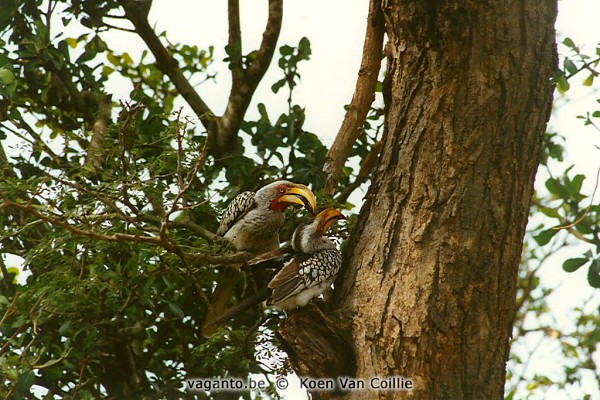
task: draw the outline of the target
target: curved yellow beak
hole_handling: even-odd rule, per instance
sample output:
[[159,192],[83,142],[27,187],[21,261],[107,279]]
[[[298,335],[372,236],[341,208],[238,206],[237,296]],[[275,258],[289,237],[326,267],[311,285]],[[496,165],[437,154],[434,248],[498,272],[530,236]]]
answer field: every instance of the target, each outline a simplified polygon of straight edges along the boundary
[[286,192],[280,197],[279,197],[278,201],[290,204],[298,204],[303,206],[314,216],[317,206],[317,201],[315,196],[311,190],[307,186],[300,184],[293,184],[288,186]]
[[321,236],[325,234],[331,227],[334,224],[341,219],[346,219],[346,217],[338,210],[334,208],[327,208],[320,212],[316,217],[320,221],[319,224],[320,229],[319,229]]

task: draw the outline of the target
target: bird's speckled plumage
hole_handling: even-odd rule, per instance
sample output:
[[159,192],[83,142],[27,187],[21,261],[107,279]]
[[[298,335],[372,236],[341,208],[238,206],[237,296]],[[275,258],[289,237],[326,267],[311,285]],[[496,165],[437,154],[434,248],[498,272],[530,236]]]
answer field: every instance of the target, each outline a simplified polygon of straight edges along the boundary
[[292,245],[296,254],[293,259],[284,266],[269,283],[268,287],[274,290],[268,303],[282,309],[292,309],[304,306],[313,298],[319,295],[332,284],[341,266],[342,260],[341,254],[336,248],[335,243],[323,235],[329,226],[336,221],[344,217],[339,211],[332,209],[326,209],[316,217],[302,223],[296,228],[292,240]]
[[296,257],[279,272],[287,271],[283,274],[277,274],[269,284],[269,288],[273,289],[269,303],[281,309],[292,309],[305,306],[311,299],[320,295],[326,289],[331,286],[341,266],[342,260],[341,253],[336,249],[325,249],[309,255],[305,254]]
[[271,305],[288,310],[304,306],[312,299],[318,296],[332,284],[341,266],[342,258],[333,241],[323,236],[327,231],[337,220],[346,218],[336,209],[326,209],[314,218],[301,223],[295,231],[293,243],[294,253],[293,257],[276,275],[270,282],[267,287],[259,291],[252,296],[243,300],[223,313],[214,321],[214,325],[219,325],[241,312],[265,300]]
[[247,191],[236,196],[229,204],[222,216],[219,228],[216,233],[222,236],[230,229],[237,220],[241,218],[251,209],[256,206],[255,201],[255,192]]
[[[217,233],[230,241],[238,251],[244,251],[259,254],[279,249],[279,231],[283,224],[285,219],[283,211],[290,205],[302,205],[312,214],[316,208],[316,199],[313,193],[305,186],[287,181],[277,181],[263,187],[256,192],[244,192],[234,198],[230,203],[224,213]],[[219,281],[211,299],[203,326],[202,334],[206,337],[210,337],[218,326],[212,322],[226,310],[234,291],[241,264],[228,266],[222,269]]]

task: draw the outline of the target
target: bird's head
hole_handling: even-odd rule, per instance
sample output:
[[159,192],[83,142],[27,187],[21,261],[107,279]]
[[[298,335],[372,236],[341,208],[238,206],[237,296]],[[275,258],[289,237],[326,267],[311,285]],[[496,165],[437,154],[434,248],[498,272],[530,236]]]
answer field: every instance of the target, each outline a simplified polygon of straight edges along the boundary
[[317,234],[320,236],[324,236],[327,231],[331,228],[331,226],[341,219],[346,219],[346,217],[338,210],[334,208],[327,208],[320,212],[315,218],[318,222],[317,229]]
[[265,196],[270,200],[270,209],[277,211],[284,211],[288,206],[296,204],[304,206],[310,213],[314,215],[316,208],[316,198],[312,191],[307,186],[286,181],[278,181],[265,186],[258,191],[257,194],[263,195],[259,192],[264,192]]
[[310,254],[326,248],[336,248],[335,243],[325,236],[330,227],[339,220],[347,218],[338,210],[333,208],[327,208],[319,213],[316,217],[301,222],[297,227],[292,237],[292,246],[295,252]]

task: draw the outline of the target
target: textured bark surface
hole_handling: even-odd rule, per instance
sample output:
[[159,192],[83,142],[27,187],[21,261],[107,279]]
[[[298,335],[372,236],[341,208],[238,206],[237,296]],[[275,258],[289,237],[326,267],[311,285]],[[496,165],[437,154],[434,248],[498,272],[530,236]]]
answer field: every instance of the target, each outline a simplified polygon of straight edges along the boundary
[[[545,126],[550,114],[552,95],[550,77],[556,66],[554,21],[556,14],[555,1],[459,1],[383,1],[383,9],[389,41],[387,47],[388,73],[385,85],[386,123],[380,160],[356,228],[344,252],[345,271],[338,286],[335,306],[340,307],[330,318],[353,319],[347,345],[329,349],[334,352],[354,352],[357,377],[402,375],[415,381],[414,391],[379,393],[387,398],[444,399],[502,399],[515,303],[518,264]],[[303,343],[293,342],[294,330],[307,325],[306,318],[291,317],[281,335],[298,348]],[[377,398],[377,393],[353,392],[348,398]],[[296,365],[318,364],[318,357],[294,361]],[[340,371],[330,370],[329,376],[338,376]]]

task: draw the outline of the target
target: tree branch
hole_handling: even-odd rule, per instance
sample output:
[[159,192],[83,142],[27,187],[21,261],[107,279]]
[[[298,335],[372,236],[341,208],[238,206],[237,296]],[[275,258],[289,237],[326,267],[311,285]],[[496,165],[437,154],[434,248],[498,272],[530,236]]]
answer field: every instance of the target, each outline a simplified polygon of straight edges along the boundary
[[127,241],[137,243],[145,243],[161,247],[168,251],[181,257],[187,261],[205,261],[214,264],[229,264],[242,263],[251,259],[254,256],[245,252],[239,252],[231,255],[221,256],[217,256],[195,253],[188,253],[181,251],[181,249],[166,238],[158,236],[143,236],[125,233],[121,233],[107,234],[79,228],[68,223],[58,218],[41,213],[30,206],[14,202],[4,197],[4,201],[0,205],[0,210],[7,209],[15,209],[29,214],[54,226],[60,227],[75,235],[110,242],[123,242]]
[[228,7],[229,34],[228,43],[228,49],[230,61],[230,67],[232,79],[232,91],[242,83],[243,76],[242,49],[242,43],[240,22],[239,9],[239,0],[228,0]]
[[[129,202],[123,202],[136,215],[132,216],[126,215],[116,204],[117,201],[123,201],[122,199],[114,198],[103,193],[91,190],[83,186],[60,178],[52,177],[56,181],[94,197],[113,210],[118,218],[126,222],[145,222],[154,224],[160,227],[164,220],[160,215],[155,215],[141,212],[134,205]],[[167,222],[167,228],[180,228],[188,230],[200,236],[214,244],[226,245],[230,243],[221,236],[217,235],[203,227],[189,220],[173,220]]]
[[371,173],[375,166],[378,159],[381,148],[381,141],[376,141],[362,163],[359,173],[355,181],[350,184],[335,200],[340,203],[345,203],[353,192],[364,183],[368,180],[371,175]]
[[84,169],[91,173],[97,173],[102,170],[106,151],[105,141],[108,131],[108,126],[110,123],[110,119],[112,107],[112,95],[104,95],[102,96],[98,96],[98,114],[92,130],[92,136],[87,151],[87,156],[84,165]]
[[[274,53],[281,28],[283,12],[283,0],[269,0],[269,14],[267,24],[263,34],[263,39],[260,47],[255,53],[251,64],[245,69],[239,82],[236,86],[236,71],[232,68],[232,75],[234,79],[228,103],[224,114],[221,118],[216,120],[217,132],[216,143],[212,143],[213,149],[213,154],[226,154],[235,151],[235,141],[243,118],[248,108],[256,88],[269,67]],[[239,15],[236,20],[236,10],[229,9],[230,20],[230,51],[232,40],[239,40],[240,52],[241,56],[241,38],[236,38],[239,34]],[[238,0],[230,0],[230,6],[238,4]]]
[[224,115],[217,118],[184,76],[176,61],[162,44],[147,20],[151,0],[121,0],[126,16],[133,24],[138,34],[144,41],[156,59],[158,69],[168,76],[179,92],[198,116],[201,122],[208,131],[210,140],[210,150],[213,155],[222,156],[236,152],[235,142],[239,131],[242,120],[258,85],[271,62],[274,53],[281,28],[283,9],[283,0],[269,0],[269,15],[260,48],[256,51],[252,58],[252,62],[244,71],[241,54],[241,34],[239,22],[239,0],[229,0],[229,37],[230,51],[239,51],[238,57],[232,57],[234,62],[232,66],[233,83],[228,103]]
[[121,3],[125,11],[125,15],[133,24],[138,34],[146,44],[156,59],[156,63],[159,70],[168,76],[178,91],[190,106],[199,118],[204,127],[210,132],[213,113],[183,74],[177,62],[169,53],[167,49],[163,46],[158,37],[150,25],[147,19],[148,12],[151,4],[151,0],[122,0]]
[[381,65],[383,41],[385,30],[384,18],[381,8],[381,0],[371,0],[370,5],[362,59],[354,94],[339,131],[326,157],[325,165],[323,169],[327,176],[324,194],[333,195],[339,182],[344,165],[351,152],[353,145],[363,132],[363,125],[369,109],[373,101],[379,71]]

